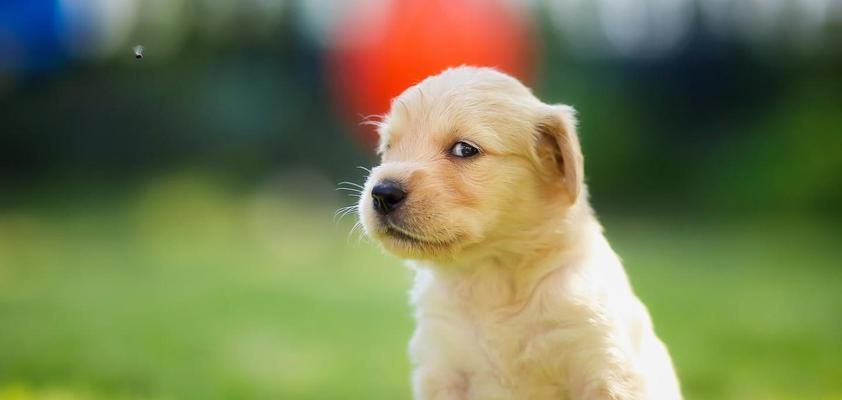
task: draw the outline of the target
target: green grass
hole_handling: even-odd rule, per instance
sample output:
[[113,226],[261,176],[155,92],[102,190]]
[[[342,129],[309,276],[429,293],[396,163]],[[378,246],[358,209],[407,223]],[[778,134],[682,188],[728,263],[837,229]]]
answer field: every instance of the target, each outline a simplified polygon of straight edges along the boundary
[[[350,222],[333,223],[333,205],[293,202],[283,188],[242,194],[188,175],[148,183],[123,196],[82,196],[16,203],[0,209],[0,399],[405,399],[410,398],[406,344],[412,329],[406,293],[412,276],[395,258],[383,255],[372,245],[348,235]],[[837,234],[809,224],[727,224],[653,223],[643,218],[604,218],[609,237],[623,258],[638,293],[649,306],[659,333],[671,349],[688,399],[842,399],[842,253]]]

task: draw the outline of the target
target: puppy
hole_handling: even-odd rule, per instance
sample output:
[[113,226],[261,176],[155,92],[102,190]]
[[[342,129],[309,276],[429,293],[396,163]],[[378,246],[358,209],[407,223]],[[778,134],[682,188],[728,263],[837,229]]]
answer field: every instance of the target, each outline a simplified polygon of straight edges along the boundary
[[406,259],[417,275],[411,297],[418,326],[409,345],[414,368],[413,389],[415,399],[489,400],[504,399],[681,399],[679,387],[668,352],[654,332],[647,310],[633,293],[619,259],[606,240],[588,202],[574,112],[570,106],[543,104],[518,80],[489,68],[459,67],[428,78],[397,96],[379,127],[381,164],[372,170],[357,208],[366,233],[391,253]]

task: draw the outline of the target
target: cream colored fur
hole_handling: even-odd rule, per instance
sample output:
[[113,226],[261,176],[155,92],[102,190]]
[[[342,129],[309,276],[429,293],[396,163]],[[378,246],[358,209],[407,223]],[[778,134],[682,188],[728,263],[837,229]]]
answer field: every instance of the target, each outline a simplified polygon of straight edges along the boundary
[[[385,249],[407,260],[417,275],[411,297],[418,325],[409,345],[414,366],[413,389],[415,399],[490,400],[501,399],[681,399],[678,384],[667,350],[655,334],[646,308],[633,293],[619,259],[606,240],[588,202],[574,113],[570,106],[544,104],[517,80],[489,68],[462,67],[451,69],[411,87],[393,101],[390,112],[379,125],[382,164],[371,171],[358,211],[367,234],[379,241]],[[399,181],[408,193],[399,210],[385,218],[374,211],[370,192],[374,184],[385,179]],[[480,148],[480,154],[470,158],[454,157],[449,150],[460,140]]]

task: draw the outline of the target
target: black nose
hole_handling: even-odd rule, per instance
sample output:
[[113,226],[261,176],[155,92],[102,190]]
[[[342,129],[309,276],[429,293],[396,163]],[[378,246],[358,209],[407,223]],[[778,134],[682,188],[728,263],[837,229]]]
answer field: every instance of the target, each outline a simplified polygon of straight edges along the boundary
[[379,213],[383,215],[388,214],[398,208],[401,203],[406,197],[406,193],[398,183],[389,180],[377,183],[373,188],[371,193],[373,200],[374,209]]

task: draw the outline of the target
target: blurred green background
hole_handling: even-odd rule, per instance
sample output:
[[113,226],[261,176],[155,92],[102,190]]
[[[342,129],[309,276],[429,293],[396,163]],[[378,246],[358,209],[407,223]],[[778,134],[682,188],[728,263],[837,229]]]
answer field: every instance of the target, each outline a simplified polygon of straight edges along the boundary
[[[334,84],[337,70],[329,64],[338,39],[330,32],[354,8],[378,2],[181,0],[169,2],[12,0],[0,3],[0,399],[408,399],[410,395],[406,345],[413,326],[407,299],[412,273],[352,229],[353,215],[337,221],[333,213],[354,200],[335,190],[339,181],[363,182],[365,172],[355,167],[376,165],[366,133]],[[540,98],[577,107],[592,201],[641,298],[650,308],[658,333],[669,346],[687,399],[842,399],[842,58],[842,5],[831,1],[639,2],[601,0],[509,2],[531,29],[524,46],[533,48],[526,73]],[[136,61],[131,48],[144,43],[144,58]],[[395,1],[392,6],[409,7],[418,1]]]

